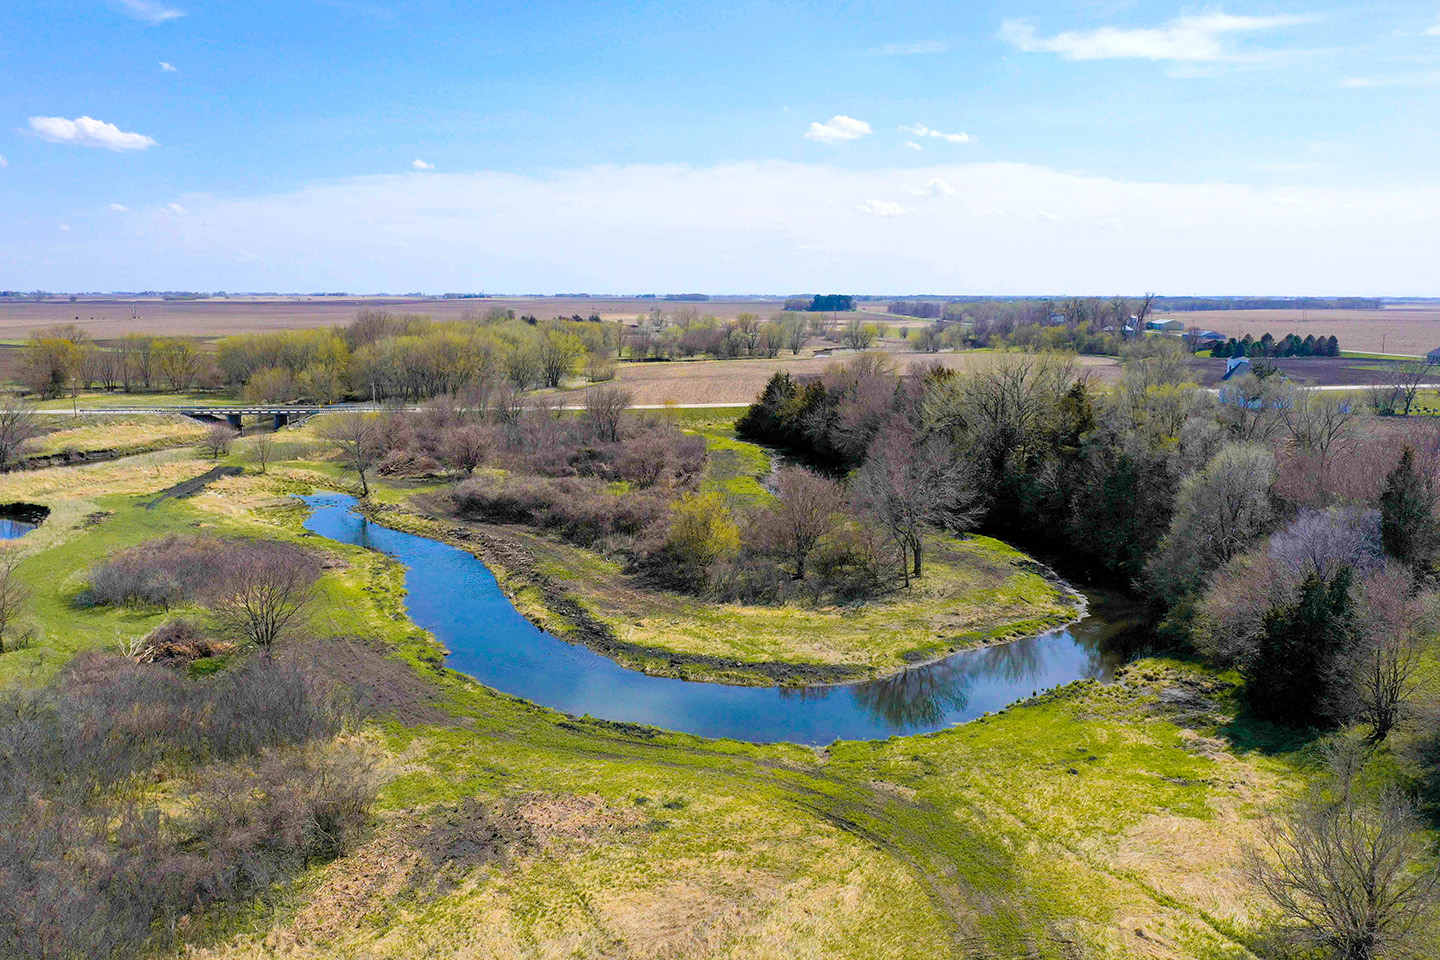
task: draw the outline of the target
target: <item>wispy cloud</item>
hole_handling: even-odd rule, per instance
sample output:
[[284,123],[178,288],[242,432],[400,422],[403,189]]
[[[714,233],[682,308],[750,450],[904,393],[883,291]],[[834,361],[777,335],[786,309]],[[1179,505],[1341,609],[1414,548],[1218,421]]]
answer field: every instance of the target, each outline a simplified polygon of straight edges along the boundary
[[927,137],[940,139],[955,144],[973,142],[976,138],[966,133],[944,133],[917,123],[914,127],[901,125],[898,130],[923,138]]
[[188,212],[182,205],[177,202],[173,202],[167,205],[166,209],[170,212],[177,215],[184,215]]
[[1069,60],[1136,59],[1185,61],[1219,61],[1241,58],[1223,42],[1227,36],[1275,29],[1305,22],[1307,17],[1290,15],[1262,16],[1240,16],[1217,12],[1180,16],[1157,28],[1131,28],[1103,27],[1091,30],[1063,32],[1047,37],[1038,34],[1029,20],[1005,20],[997,36],[1025,52],[1054,52]]
[[906,43],[889,43],[879,47],[877,52],[889,56],[903,56],[942,53],[948,49],[948,45],[945,41],[937,40],[926,40]]
[[112,211],[121,213],[130,212],[130,208],[128,206],[118,203],[110,203],[107,208]]
[[120,8],[133,19],[151,23],[160,23],[179,18],[185,15],[183,11],[168,6],[155,0],[118,0]]
[[805,139],[828,143],[854,140],[873,133],[869,123],[843,115],[833,116],[827,123],[812,122],[804,135]]
[[898,216],[904,212],[904,208],[896,203],[875,199],[871,199],[856,206],[855,211],[864,214],[886,218],[892,218]]
[[156,140],[142,134],[122,131],[114,125],[84,115],[73,120],[60,117],[36,117],[29,117],[29,126],[34,134],[48,141],[91,147],[98,147],[115,151],[143,150],[156,145]]
[[[488,263],[486,285],[501,290],[628,289],[656,290],[937,289],[1021,294],[1039,287],[1089,293],[1133,289],[1341,294],[1357,290],[1440,296],[1431,240],[1440,212],[1440,187],[1422,174],[1401,183],[1270,188],[1228,182],[1170,183],[1095,177],[1018,163],[975,163],[864,169],[835,164],[768,161],[713,165],[598,165],[527,176],[501,171],[412,175],[410,170],[318,182],[292,191],[246,197],[186,196],[187,217],[175,217],[160,204],[90,220],[70,234],[0,218],[0,262],[17,265],[32,287],[58,289],[221,289],[235,283],[237,249],[259,257],[243,274],[250,289],[459,290],[475,283],[475,262]],[[912,201],[910,191],[940,178],[957,190],[955,198]],[[855,212],[855,206],[873,198],[905,204],[891,220]],[[586,217],[563,200],[585,197]],[[404,224],[404,231],[375,230],[376,222]],[[1146,223],[1165,223],[1164,231],[1133,229]],[[1036,211],[1052,213],[1056,221],[1038,221]],[[1105,230],[1112,221],[1131,229]]]
[[169,62],[161,61],[159,65],[162,72],[178,72],[178,68]]
[[936,177],[928,182],[925,189],[930,196],[939,197],[954,197],[957,193],[956,189],[944,180]]
[[419,171],[427,171],[434,170],[435,168],[434,164],[418,158],[411,163],[412,169]]
[[8,160],[2,155],[0,155],[0,169],[8,167]]
[[918,151],[922,151],[923,149],[922,145],[913,141],[905,141],[904,145],[908,148]]
[[1426,30],[1426,34],[1430,36],[1440,36],[1440,18],[1437,18],[1437,22]]
[[1440,71],[1421,71],[1417,72],[1362,77],[1356,76],[1343,78],[1339,83],[1341,87],[1349,89],[1362,89],[1411,86],[1433,86],[1440,85]]

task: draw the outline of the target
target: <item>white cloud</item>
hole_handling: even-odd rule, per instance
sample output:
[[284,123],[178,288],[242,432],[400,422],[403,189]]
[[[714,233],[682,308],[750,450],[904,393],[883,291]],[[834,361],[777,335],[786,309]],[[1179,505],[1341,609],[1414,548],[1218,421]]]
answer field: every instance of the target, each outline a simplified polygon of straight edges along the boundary
[[170,212],[177,215],[183,215],[187,213],[187,210],[180,204],[176,202],[173,202],[167,205],[166,209]]
[[904,212],[904,208],[900,205],[895,203],[876,199],[871,199],[855,206],[855,212],[881,217],[890,218],[898,216]]
[[72,229],[67,223],[61,223],[58,225],[58,229],[63,232],[68,232]]
[[107,208],[112,211],[121,213],[130,212],[130,208],[128,206],[118,203],[110,203]]
[[934,178],[927,183],[925,190],[930,196],[939,197],[954,197],[957,193],[956,189],[944,180],[939,178]]
[[[185,195],[189,216],[174,216],[163,205],[94,220],[72,235],[31,229],[18,218],[0,218],[0,264],[44,289],[231,289],[240,281],[249,289],[446,290],[529,291],[644,289],[660,292],[831,289],[874,291],[906,289],[1007,294],[1063,289],[1083,294],[1152,289],[1164,292],[1440,296],[1440,274],[1433,269],[1435,223],[1440,220],[1440,184],[1426,179],[1351,187],[1174,183],[1111,179],[1016,163],[941,163],[919,166],[912,163],[870,170],[819,163],[757,162],[713,165],[608,165],[554,170],[534,177],[499,171],[380,175],[321,181],[292,191],[243,197]],[[854,209],[874,197],[904,202],[903,215],[883,222]],[[954,198],[909,202],[911,193],[936,178],[956,188]],[[256,262],[237,266],[237,250],[254,254]],[[1058,218],[1039,222],[1037,210]]]
[[84,116],[72,120],[61,117],[49,117],[31,116],[29,120],[29,126],[34,134],[48,141],[109,149],[114,151],[141,150],[157,145],[155,140],[142,134],[122,131],[115,125]]
[[235,263],[248,264],[257,262],[261,259],[256,254],[244,249],[238,249],[233,259]]
[[134,19],[152,23],[160,23],[179,18],[185,15],[182,11],[168,6],[155,0],[119,0],[120,6],[127,15]]
[[1440,18],[1437,18],[1437,22],[1426,30],[1426,34],[1430,36],[1440,36]]
[[1056,52],[1067,60],[1136,59],[1190,61],[1219,61],[1239,58],[1222,43],[1227,35],[1250,33],[1303,23],[1308,18],[1297,16],[1238,16],[1217,12],[1180,16],[1159,28],[1128,28],[1106,27],[1090,30],[1063,32],[1050,37],[1040,37],[1029,20],[1005,20],[997,36],[1025,52]]
[[923,148],[920,144],[913,141],[905,141],[904,145],[908,148],[918,151],[923,151]]
[[159,65],[162,72],[178,72],[178,69],[173,64],[160,60]]
[[866,122],[842,115],[836,115],[826,123],[812,122],[804,138],[826,143],[854,140],[872,133],[870,125]]
[[0,155],[0,169],[8,167],[8,160],[2,155]]
[[412,163],[412,168],[417,171],[429,171],[435,169],[434,164],[427,162],[422,159],[415,159]]
[[948,49],[948,45],[945,41],[935,40],[927,40],[907,43],[892,43],[886,44],[879,48],[879,52],[885,55],[897,55],[901,56],[923,54],[931,54],[944,52]]
[[973,142],[976,138],[964,132],[947,134],[918,123],[913,127],[901,125],[898,130],[923,138],[927,137],[939,139],[955,144]]

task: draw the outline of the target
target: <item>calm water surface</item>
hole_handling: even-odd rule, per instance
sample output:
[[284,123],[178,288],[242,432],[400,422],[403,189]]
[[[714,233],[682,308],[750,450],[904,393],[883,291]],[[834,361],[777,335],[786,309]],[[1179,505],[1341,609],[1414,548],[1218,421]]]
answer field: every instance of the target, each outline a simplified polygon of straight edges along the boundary
[[8,518],[0,518],[0,540],[16,539],[36,529],[39,524]]
[[302,498],[313,510],[303,526],[320,536],[385,552],[405,565],[406,605],[412,621],[433,633],[450,652],[447,664],[489,686],[566,713],[655,726],[706,736],[761,742],[788,741],[819,745],[839,739],[872,739],[937,730],[993,712],[1029,695],[1082,678],[1109,679],[1122,658],[1101,652],[1102,641],[1117,628],[1094,614],[1074,626],[1015,642],[962,652],[881,680],[806,688],[745,687],[654,677],[625,668],[583,646],[571,645],[535,627],[514,608],[482,561],[453,546],[372,523],[352,511],[354,497],[327,492]]

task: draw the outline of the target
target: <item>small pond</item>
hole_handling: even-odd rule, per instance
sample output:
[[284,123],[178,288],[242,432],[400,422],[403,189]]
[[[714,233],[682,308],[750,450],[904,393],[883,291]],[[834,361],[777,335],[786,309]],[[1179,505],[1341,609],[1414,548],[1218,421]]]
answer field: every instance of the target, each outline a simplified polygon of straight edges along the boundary
[[1104,618],[1106,604],[1091,594],[1091,614],[1075,625],[1009,643],[970,650],[875,681],[815,687],[747,687],[655,677],[631,670],[582,646],[571,645],[537,628],[513,607],[486,566],[471,554],[441,542],[401,532],[368,521],[353,511],[354,497],[324,492],[303,498],[313,511],[303,526],[319,536],[384,552],[404,564],[407,610],[413,622],[430,631],[450,652],[447,665],[491,687],[565,713],[654,726],[705,736],[760,742],[787,741],[819,745],[839,739],[873,739],[938,730],[998,710],[1038,692],[1084,678],[1110,679],[1123,657],[1102,651],[1103,641],[1126,626]]
[[0,504],[0,540],[16,539],[38,528],[49,515],[49,508],[42,505],[25,503],[12,503],[10,504]]

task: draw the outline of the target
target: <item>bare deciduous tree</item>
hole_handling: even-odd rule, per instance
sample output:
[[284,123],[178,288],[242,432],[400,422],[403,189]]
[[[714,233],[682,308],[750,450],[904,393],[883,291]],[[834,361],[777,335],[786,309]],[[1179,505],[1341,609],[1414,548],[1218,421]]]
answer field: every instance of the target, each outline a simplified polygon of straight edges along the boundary
[[14,629],[29,603],[30,593],[27,587],[19,580],[16,570],[20,557],[18,550],[12,548],[0,550],[0,654],[5,652],[5,636]]
[[275,443],[271,434],[259,434],[253,439],[248,452],[249,459],[257,465],[261,474],[266,473],[268,466],[275,458]]
[[858,316],[847,320],[843,335],[843,342],[852,349],[863,350],[871,346],[879,336],[879,329],[874,323],[868,323]]
[[40,432],[33,405],[7,394],[0,402],[0,466],[4,466],[16,460],[24,452],[27,444]]
[[211,604],[218,627],[225,632],[250,642],[269,656],[273,647],[297,622],[313,598],[313,588],[319,573],[318,566],[309,556],[298,550],[281,552],[252,550],[243,552],[231,562],[223,584],[216,592]]
[[1152,312],[1156,294],[1152,292],[1146,292],[1141,298],[1134,316],[1136,333],[1138,337],[1145,328],[1145,324]]
[[210,426],[202,436],[200,440],[200,447],[209,452],[213,459],[217,459],[220,455],[228,453],[232,442],[239,436],[238,432],[226,424],[222,423],[215,423]]
[[854,483],[855,502],[888,532],[900,548],[905,584],[922,575],[923,536],[931,527],[944,525],[961,530],[977,520],[976,495],[965,487],[959,467],[938,438],[919,439],[907,423],[891,421],[872,444]]
[[1243,443],[1261,443],[1270,439],[1283,424],[1286,413],[1294,406],[1293,387],[1287,382],[1272,378],[1261,380],[1250,373],[1221,385],[1218,391],[1217,418],[1236,440]]
[[442,459],[451,469],[468,476],[473,473],[474,469],[485,462],[490,446],[488,431],[472,423],[449,428],[442,437],[441,454]]
[[359,478],[363,498],[368,498],[368,486],[367,473],[379,458],[381,446],[375,416],[355,411],[348,411],[323,418],[317,428],[316,433],[335,448],[346,468],[355,471]]
[[1433,366],[1422,360],[1401,365],[1398,382],[1398,398],[1403,409],[1403,415],[1409,416],[1415,403],[1422,383],[1434,374]]
[[766,521],[773,525],[770,532],[784,544],[786,551],[795,564],[794,579],[804,580],[807,560],[823,536],[833,526],[835,517],[844,508],[844,492],[840,484],[804,468],[783,467],[776,471],[772,484],[776,500],[767,510]]
[[1350,401],[1331,393],[1322,392],[1311,388],[1298,388],[1291,404],[1284,412],[1283,418],[1296,448],[1317,454],[1319,468],[1323,471],[1336,451],[1354,437],[1358,412]]
[[1328,789],[1314,789],[1289,810],[1264,825],[1260,847],[1247,853],[1246,872],[1290,926],[1289,933],[1304,947],[1323,950],[1342,960],[1414,956],[1415,939],[1435,911],[1437,882],[1424,833],[1411,801],[1394,788],[1385,788],[1374,796],[1364,796],[1356,782],[1358,763],[1340,763]]
[[1348,688],[1353,704],[1348,712],[1356,721],[1370,726],[1370,742],[1379,743],[1409,714],[1423,687],[1422,663],[1427,648],[1423,640],[1435,621],[1433,596],[1413,596],[1413,572],[1399,564],[1391,564],[1364,581],[1361,605],[1360,644],[1349,656],[1352,674]]
[[585,403],[584,414],[586,420],[597,439],[603,442],[618,442],[620,438],[620,428],[624,413],[631,403],[632,395],[629,391],[616,387],[603,387],[587,390],[584,397]]

